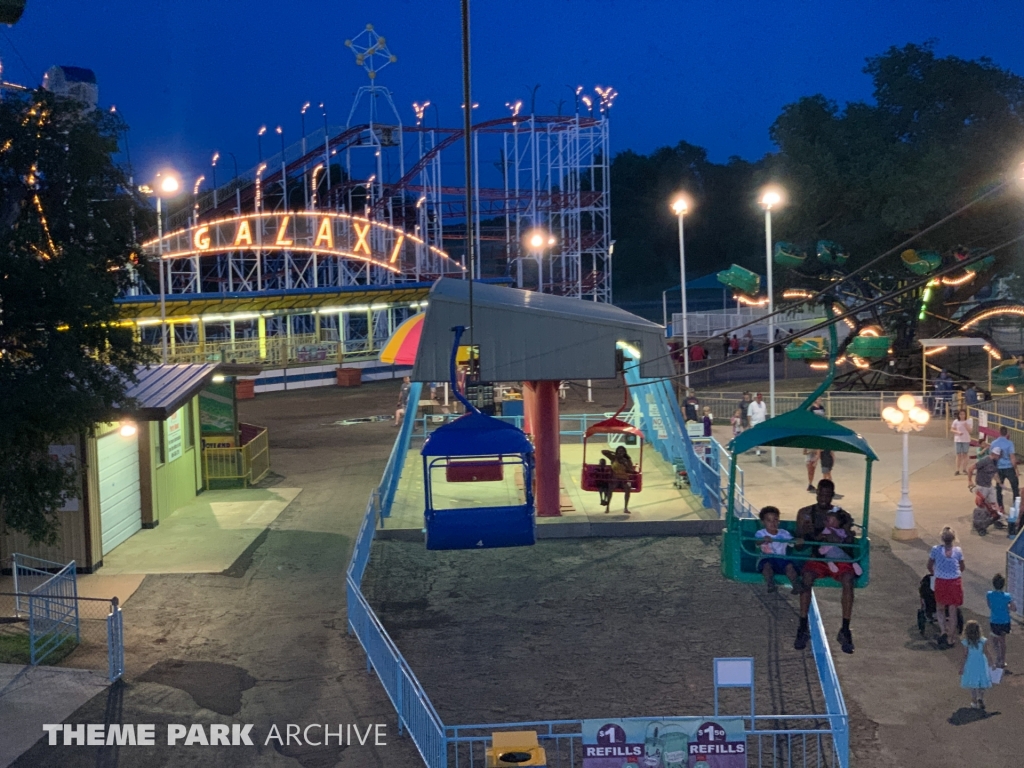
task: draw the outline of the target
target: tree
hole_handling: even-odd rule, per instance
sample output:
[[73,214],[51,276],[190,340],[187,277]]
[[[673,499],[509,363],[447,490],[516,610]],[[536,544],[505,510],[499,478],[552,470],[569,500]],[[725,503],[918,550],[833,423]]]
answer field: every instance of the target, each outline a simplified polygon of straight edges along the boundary
[[685,219],[688,279],[727,268],[732,261],[756,270],[763,269],[763,229],[754,203],[759,166],[734,157],[725,165],[711,163],[703,148],[682,141],[673,147],[663,147],[646,156],[627,150],[615,156],[611,164],[612,237],[616,240],[615,259],[613,263],[616,298],[646,296],[652,298],[664,288],[679,285],[679,258],[677,220],[669,207],[673,196],[682,189],[695,199],[695,206]]
[[0,518],[7,528],[26,533],[35,541],[54,542],[58,528],[55,511],[62,505],[62,495],[78,491],[80,467],[49,456],[50,444],[71,442],[111,417],[115,405],[127,405],[126,390],[136,365],[148,355],[127,326],[120,325],[114,299],[133,276],[137,255],[134,233],[135,207],[126,179],[111,157],[117,150],[119,118],[106,112],[81,110],[81,105],[40,90],[21,98],[0,100],[0,404]]
[[[809,244],[821,238],[839,241],[851,251],[851,267],[878,255],[998,185],[1014,166],[1024,145],[1024,78],[995,66],[988,58],[970,62],[954,57],[937,58],[930,44],[908,45],[868,59],[865,71],[874,83],[874,104],[854,102],[842,108],[822,95],[809,96],[785,107],[769,133],[781,152],[770,159],[770,168],[786,186],[794,203],[779,228],[779,237]],[[1001,242],[1018,215],[1014,200],[995,196],[917,242],[915,248],[947,251],[959,244],[983,247]]]

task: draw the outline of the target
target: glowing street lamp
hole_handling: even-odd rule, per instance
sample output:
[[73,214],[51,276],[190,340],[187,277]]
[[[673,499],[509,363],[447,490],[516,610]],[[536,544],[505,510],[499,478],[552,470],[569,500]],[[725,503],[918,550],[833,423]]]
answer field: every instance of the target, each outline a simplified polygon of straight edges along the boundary
[[904,540],[916,538],[917,536],[912,504],[909,497],[909,444],[908,437],[911,432],[920,431],[926,426],[930,419],[928,411],[918,406],[914,395],[904,394],[899,397],[895,407],[890,406],[883,409],[881,416],[888,427],[903,435],[903,459],[901,497],[897,507],[895,522],[892,535],[894,539]]
[[689,389],[690,385],[689,370],[689,357],[687,306],[685,262],[684,227],[684,217],[689,211],[689,202],[685,195],[679,193],[670,206],[677,217],[679,246],[682,328],[684,354],[683,355],[685,388]]
[[[768,319],[768,345],[774,342],[774,310],[773,285],[771,211],[783,202],[783,195],[781,190],[775,186],[764,189],[759,202],[765,212],[765,232],[767,275]],[[775,348],[769,348],[769,418],[774,418],[776,414],[775,393]],[[776,448],[771,446],[771,466],[775,467],[777,463]]]
[[[535,229],[527,234],[526,242],[533,257],[537,263],[538,273],[538,292],[543,292],[543,266],[542,262],[544,250],[553,248],[557,243],[557,238],[551,233],[546,230]],[[518,287],[523,287],[521,261],[518,278]]]
[[140,191],[146,194],[153,194],[156,198],[156,207],[158,231],[160,312],[161,330],[161,359],[164,364],[168,363],[168,341],[166,317],[166,299],[165,266],[163,256],[164,246],[162,236],[163,231],[162,210],[162,198],[175,196],[181,190],[181,181],[179,176],[175,171],[166,170],[157,174],[153,184],[140,187]]

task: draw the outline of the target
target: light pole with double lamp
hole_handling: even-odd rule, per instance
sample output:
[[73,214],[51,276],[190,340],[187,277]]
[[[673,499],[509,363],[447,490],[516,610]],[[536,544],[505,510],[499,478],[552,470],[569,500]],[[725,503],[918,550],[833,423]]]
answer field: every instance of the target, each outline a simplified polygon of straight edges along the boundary
[[686,283],[685,260],[684,225],[684,217],[689,211],[689,201],[685,196],[680,194],[674,200],[671,207],[677,217],[678,223],[679,256],[680,262],[680,280],[683,346],[684,380],[686,390],[690,388],[690,380],[689,376],[690,370],[689,364],[690,356],[689,352]]
[[907,540],[917,538],[917,533],[912,504],[909,497],[909,433],[923,430],[930,419],[929,411],[918,406],[915,397],[909,394],[903,394],[898,398],[896,407],[886,407],[881,414],[883,421],[893,430],[902,434],[903,450],[901,497],[898,503],[892,537],[898,540]]
[[[774,342],[774,311],[773,288],[771,211],[782,203],[783,197],[781,191],[775,187],[770,187],[763,191],[760,203],[765,212],[765,240],[766,248],[768,313],[767,346]],[[774,418],[776,414],[774,348],[768,348],[769,378],[769,418]],[[771,467],[777,467],[777,454],[775,446],[771,446]]]
[[[541,230],[534,230],[528,235],[527,242],[531,254],[537,263],[538,275],[538,292],[543,292],[543,253],[545,249],[550,249],[554,247],[557,241],[554,235],[549,232]],[[520,261],[520,287],[522,287],[521,280],[522,267]]]
[[166,318],[166,299],[165,266],[163,255],[164,248],[163,244],[162,199],[166,197],[173,197],[181,190],[181,182],[177,172],[166,170],[157,174],[152,186],[144,184],[140,189],[141,193],[154,195],[156,199],[156,205],[158,236],[158,267],[159,279],[160,307],[161,345],[161,360],[163,364],[168,364],[168,334]]

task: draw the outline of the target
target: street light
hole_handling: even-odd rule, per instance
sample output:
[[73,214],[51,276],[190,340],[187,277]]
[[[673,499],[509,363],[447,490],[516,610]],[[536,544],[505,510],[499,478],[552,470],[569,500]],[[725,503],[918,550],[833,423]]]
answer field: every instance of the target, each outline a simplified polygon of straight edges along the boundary
[[927,424],[930,418],[928,411],[918,406],[914,395],[904,394],[899,397],[895,407],[890,406],[883,409],[881,416],[888,427],[903,435],[903,457],[901,499],[898,503],[892,537],[899,540],[914,539],[917,535],[912,504],[909,497],[909,433],[913,431],[921,431]]
[[[538,272],[538,292],[543,292],[543,266],[542,262],[544,248],[551,249],[556,245],[557,239],[552,233],[539,229],[535,229],[527,234],[526,242],[537,264]],[[522,288],[522,268],[520,259],[520,264],[518,278],[518,287]]]
[[[767,275],[768,314],[768,345],[774,342],[774,310],[773,287],[771,211],[782,203],[783,199],[782,191],[774,186],[764,189],[759,203],[765,210],[765,232]],[[774,348],[769,348],[769,418],[774,418],[776,414],[775,395],[775,381]],[[777,460],[776,447],[771,446],[771,467],[777,466]]]
[[205,175],[200,175],[195,181],[193,189],[193,226],[198,223],[199,210],[198,201],[198,192],[201,185],[205,179]]
[[162,201],[164,197],[173,197],[178,193],[181,187],[181,182],[177,172],[166,170],[157,174],[152,186],[146,185],[139,189],[146,194],[153,194],[156,198],[156,207],[158,231],[158,249],[161,338],[161,360],[163,364],[168,364],[168,339],[166,317],[166,298],[165,269],[163,255],[164,246],[163,242]]
[[685,195],[678,194],[670,207],[677,217],[678,225],[680,271],[681,303],[683,344],[684,380],[686,389],[690,388],[689,368],[688,329],[685,260],[684,229],[684,217],[689,211],[689,202]]

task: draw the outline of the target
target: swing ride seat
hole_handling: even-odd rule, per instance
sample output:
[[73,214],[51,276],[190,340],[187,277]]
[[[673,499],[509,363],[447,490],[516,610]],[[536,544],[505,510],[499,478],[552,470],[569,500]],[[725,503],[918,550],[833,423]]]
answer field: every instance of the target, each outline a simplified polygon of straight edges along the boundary
[[[535,511],[533,493],[533,447],[523,431],[508,423],[476,411],[471,411],[436,430],[427,438],[421,451],[424,472],[426,548],[432,550],[492,548],[534,545],[535,541]],[[434,508],[432,470],[444,468],[447,482],[476,482],[503,479],[505,465],[521,466],[523,471],[525,503],[505,506],[492,505],[464,508]]]
[[775,263],[783,267],[790,268],[796,268],[802,266],[806,260],[808,254],[804,250],[789,242],[780,241],[775,243],[773,257]]
[[844,265],[849,258],[849,253],[840,245],[834,241],[826,240],[819,240],[816,245],[816,254],[820,263],[830,266],[840,267]]
[[913,249],[906,249],[901,254],[901,259],[906,267],[913,273],[919,275],[925,275],[930,273],[941,266],[942,261],[941,256],[937,251],[917,251]]
[[[738,457],[747,451],[764,446],[821,449],[861,455],[866,458],[864,504],[861,522],[854,525],[855,535],[852,541],[844,546],[863,570],[863,574],[854,581],[855,589],[868,586],[870,567],[870,541],[868,535],[871,464],[877,457],[864,439],[848,428],[801,408],[768,420],[738,435],[729,445],[732,456]],[[734,460],[730,473],[727,500],[726,527],[723,531],[721,557],[723,574],[727,579],[744,583],[760,583],[764,578],[757,570],[758,560],[769,556],[760,552],[754,534],[762,526],[756,517],[739,518],[736,514],[736,464]],[[792,548],[785,556],[799,568],[809,560],[826,560],[816,556],[813,543],[808,543],[801,549]],[[820,578],[815,583],[816,587],[841,587],[840,583],[830,578]],[[780,528],[790,531],[796,539],[795,520],[780,521]],[[775,574],[776,583],[789,583],[784,574]]]
[[870,360],[874,360],[886,358],[893,339],[889,336],[877,336],[859,335],[851,340],[846,350],[846,353]]
[[[585,491],[598,492],[606,489],[610,483],[612,492],[625,492],[624,483],[628,483],[631,493],[638,493],[642,491],[643,478],[642,473],[644,439],[642,431],[630,424],[618,418],[618,412],[616,415],[595,424],[587,429],[583,437],[583,449],[581,489]],[[635,437],[639,448],[639,461],[634,465],[635,471],[622,475],[616,475],[610,464],[587,463],[587,448],[591,438],[597,435]]]
[[728,269],[717,273],[716,277],[719,282],[727,286],[735,289],[745,294],[752,296],[756,295],[759,291],[760,285],[760,276],[756,273],[742,267],[736,264],[732,264]]
[[786,345],[785,350],[787,358],[795,360],[801,359],[815,361],[826,360],[828,357],[828,352],[824,346],[824,339],[820,337],[800,338]]

